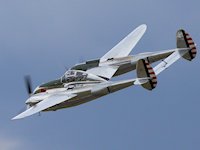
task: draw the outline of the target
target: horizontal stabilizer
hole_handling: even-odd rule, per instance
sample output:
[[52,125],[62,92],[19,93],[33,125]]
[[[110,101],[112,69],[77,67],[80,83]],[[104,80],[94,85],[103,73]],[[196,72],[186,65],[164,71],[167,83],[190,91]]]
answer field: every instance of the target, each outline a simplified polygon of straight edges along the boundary
[[188,48],[181,48],[183,49],[178,49],[165,59],[156,66],[154,68],[155,74],[157,75],[159,74],[170,66],[185,55],[190,49]]

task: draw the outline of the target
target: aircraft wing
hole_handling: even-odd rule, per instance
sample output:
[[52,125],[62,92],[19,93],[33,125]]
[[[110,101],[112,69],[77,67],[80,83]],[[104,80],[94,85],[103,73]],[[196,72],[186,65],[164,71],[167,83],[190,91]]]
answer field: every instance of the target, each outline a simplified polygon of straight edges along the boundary
[[148,27],[144,24],[142,24],[133,31],[122,40],[108,52],[102,57],[101,56],[100,62],[105,61],[108,59],[115,58],[123,57],[128,56],[131,51],[135,46],[141,38],[145,32],[147,28]]
[[59,94],[55,94],[50,96],[42,101],[31,107],[25,111],[13,118],[11,119],[13,120],[17,119],[21,119],[29,116],[44,110],[48,108],[56,105],[72,98],[76,96],[76,94],[67,94],[61,93]]
[[120,67],[116,66],[98,66],[100,67],[95,67],[88,70],[86,72],[96,75],[100,77],[102,77],[108,80],[108,79],[112,78],[112,77],[118,69]]

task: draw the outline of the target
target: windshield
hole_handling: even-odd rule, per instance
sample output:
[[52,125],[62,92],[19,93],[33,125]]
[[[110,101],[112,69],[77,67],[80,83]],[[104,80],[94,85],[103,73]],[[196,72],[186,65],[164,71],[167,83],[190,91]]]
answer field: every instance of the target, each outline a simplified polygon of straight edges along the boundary
[[76,81],[84,81],[88,78],[87,77],[88,74],[82,71],[68,70],[61,78],[61,82],[64,83],[66,83]]

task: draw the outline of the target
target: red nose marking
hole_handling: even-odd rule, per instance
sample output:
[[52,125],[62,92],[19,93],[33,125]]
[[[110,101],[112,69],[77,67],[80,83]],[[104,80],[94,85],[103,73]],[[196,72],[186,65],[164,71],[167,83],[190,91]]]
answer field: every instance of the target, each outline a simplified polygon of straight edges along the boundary
[[46,89],[42,88],[44,89],[40,89],[40,92],[46,92]]

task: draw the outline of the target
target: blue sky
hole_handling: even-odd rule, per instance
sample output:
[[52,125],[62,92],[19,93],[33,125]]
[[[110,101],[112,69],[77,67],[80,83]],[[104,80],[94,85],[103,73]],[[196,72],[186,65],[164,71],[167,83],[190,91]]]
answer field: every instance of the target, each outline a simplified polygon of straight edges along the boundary
[[[69,67],[77,63],[81,60],[94,59],[102,56],[126,35],[139,25],[145,23],[149,26],[145,35],[132,52],[132,54],[148,51],[164,50],[170,48],[175,48],[176,44],[175,37],[176,32],[179,28],[183,28],[190,33],[198,45],[200,37],[199,30],[200,25],[199,18],[199,2],[195,0],[188,1],[176,0],[161,1],[155,0],[126,0],[122,1],[106,0],[97,1],[91,0],[87,0],[83,1],[79,0],[41,0],[20,0],[16,1],[0,0],[0,63],[1,75],[0,80],[1,84],[0,127],[0,149],[5,150],[42,150],[46,149],[51,150],[59,149],[72,150],[119,150],[124,149],[129,150],[133,149],[138,150],[160,150],[179,149],[186,150],[190,149],[195,150],[200,150],[200,119],[199,78],[200,74],[199,67],[199,55],[193,62],[188,62],[182,59],[167,70],[158,77],[158,87],[152,92],[147,91],[140,87],[132,87],[88,103],[76,107],[55,112],[42,113],[40,117],[36,115],[19,121],[11,121],[10,119],[18,113],[24,107],[24,103],[28,96],[24,85],[23,76],[27,74],[31,74],[34,86],[58,77],[62,75],[65,71],[65,66]],[[120,78],[126,79],[136,75],[134,71]]]

